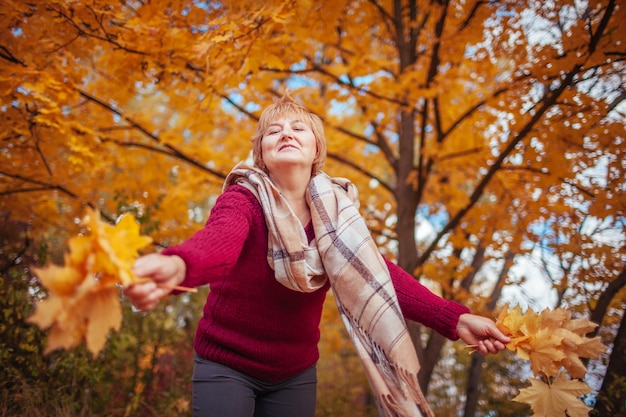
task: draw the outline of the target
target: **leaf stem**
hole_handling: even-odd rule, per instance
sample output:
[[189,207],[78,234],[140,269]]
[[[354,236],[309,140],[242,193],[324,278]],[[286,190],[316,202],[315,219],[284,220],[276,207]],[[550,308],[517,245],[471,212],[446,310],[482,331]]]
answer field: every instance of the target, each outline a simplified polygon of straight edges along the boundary
[[160,285],[160,287],[179,291],[192,293],[196,293],[198,292],[197,288],[188,287],[176,285]]

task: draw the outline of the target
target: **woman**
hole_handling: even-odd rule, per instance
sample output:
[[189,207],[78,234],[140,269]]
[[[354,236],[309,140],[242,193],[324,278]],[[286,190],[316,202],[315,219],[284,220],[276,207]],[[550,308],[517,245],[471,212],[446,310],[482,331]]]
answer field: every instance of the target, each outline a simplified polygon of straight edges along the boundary
[[417,383],[418,362],[403,318],[419,322],[454,340],[460,338],[483,354],[500,352],[509,340],[490,319],[470,314],[466,307],[440,298],[421,285],[409,274],[380,255],[357,209],[358,199],[355,188],[346,180],[330,178],[320,171],[326,156],[326,140],[320,118],[286,96],[263,111],[253,141],[254,168],[239,164],[230,174],[205,226],[181,245],[139,258],[134,265],[134,274],[153,280],[127,288],[126,294],[138,309],[150,310],[177,285],[191,286],[210,285],[210,291],[198,326],[194,343],[196,354],[193,378],[193,416],[273,416],[315,416],[317,347],[323,302],[331,286],[342,316],[364,365],[382,415],[417,416],[431,414]]

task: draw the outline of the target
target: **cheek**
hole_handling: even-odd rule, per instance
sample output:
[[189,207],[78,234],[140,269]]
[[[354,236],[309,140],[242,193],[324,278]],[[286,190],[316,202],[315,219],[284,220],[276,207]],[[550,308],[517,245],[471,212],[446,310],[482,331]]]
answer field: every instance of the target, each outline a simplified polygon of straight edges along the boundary
[[263,137],[261,141],[259,148],[259,153],[260,159],[267,163],[267,160],[272,158],[273,152],[275,148],[275,141],[270,137]]
[[259,151],[261,155],[265,153],[267,151],[269,139],[268,139],[264,137],[262,138],[261,138],[259,146]]
[[312,148],[315,158],[317,158],[318,157],[320,153],[320,148],[317,140],[314,136],[313,139]]

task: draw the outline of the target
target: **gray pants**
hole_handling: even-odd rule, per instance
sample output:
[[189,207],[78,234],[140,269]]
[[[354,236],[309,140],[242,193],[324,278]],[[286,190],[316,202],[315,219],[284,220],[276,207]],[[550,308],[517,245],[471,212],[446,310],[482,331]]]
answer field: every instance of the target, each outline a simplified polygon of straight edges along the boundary
[[193,384],[193,395],[192,400],[194,417],[315,417],[317,379],[315,366],[294,377],[287,380],[275,383],[269,383],[248,376],[218,363],[206,360],[196,355],[192,380]]

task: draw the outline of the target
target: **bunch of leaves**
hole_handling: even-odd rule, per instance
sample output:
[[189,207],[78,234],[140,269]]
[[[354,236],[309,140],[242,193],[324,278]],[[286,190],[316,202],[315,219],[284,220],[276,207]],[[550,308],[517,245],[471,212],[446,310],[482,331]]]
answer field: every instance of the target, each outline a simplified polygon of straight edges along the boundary
[[[607,349],[601,342],[599,337],[590,338],[586,336],[598,326],[587,319],[572,319],[571,312],[562,308],[552,310],[546,309],[539,313],[529,309],[524,313],[519,305],[511,309],[506,305],[495,322],[503,332],[512,338],[506,347],[521,358],[530,361],[530,367],[536,378],[531,380],[531,386],[520,390],[520,394],[513,399],[530,405],[535,416],[567,416],[571,417],[588,416],[589,408],[578,398],[591,390],[587,384],[580,380],[586,374],[586,367],[580,358],[596,358]],[[576,379],[569,379],[567,373]]]
[[37,304],[34,314],[27,320],[42,329],[51,328],[45,353],[61,348],[69,349],[84,341],[89,351],[95,355],[104,347],[109,330],[119,330],[122,318],[119,289],[140,281],[132,273],[131,268],[139,250],[152,242],[151,238],[140,235],[139,225],[131,215],[123,215],[114,226],[101,220],[99,212],[89,208],[81,223],[87,228],[87,233],[73,237],[68,241],[69,253],[64,254],[64,266],[49,264],[42,268],[32,269],[48,292],[48,297]]

